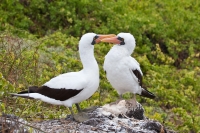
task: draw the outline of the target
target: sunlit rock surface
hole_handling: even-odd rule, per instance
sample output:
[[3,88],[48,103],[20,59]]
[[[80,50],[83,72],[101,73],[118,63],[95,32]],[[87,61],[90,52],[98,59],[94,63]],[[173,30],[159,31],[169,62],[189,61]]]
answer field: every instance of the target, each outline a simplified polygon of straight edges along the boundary
[[25,126],[29,123],[27,121],[23,120],[23,119],[13,115],[2,114],[4,115],[0,116],[0,133],[29,133],[29,127]]
[[[81,123],[74,121],[69,118],[70,119],[61,119],[42,121],[43,122],[28,123],[19,118],[13,116],[12,120],[16,119],[14,125],[12,124],[11,123],[12,127],[6,129],[12,129],[13,132],[19,132],[19,130],[27,133],[30,132],[45,132],[68,133],[108,133],[106,132],[113,133],[175,133],[174,131],[168,130],[160,123],[158,121],[149,119],[144,116],[144,110],[141,104],[137,103],[136,107],[131,106],[131,100],[122,100],[117,102],[105,105],[87,113],[90,117],[88,120]],[[5,118],[3,119],[11,119],[9,118],[3,117]],[[20,119],[20,123],[16,122]],[[17,128],[18,125],[21,128]],[[4,122],[4,126],[5,128],[5,124]],[[2,127],[1,125],[1,129],[3,129]]]

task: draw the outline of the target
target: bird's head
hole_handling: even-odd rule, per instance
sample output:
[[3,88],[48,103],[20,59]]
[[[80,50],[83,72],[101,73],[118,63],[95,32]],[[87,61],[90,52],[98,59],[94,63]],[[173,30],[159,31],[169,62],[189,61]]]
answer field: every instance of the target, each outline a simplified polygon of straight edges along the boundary
[[135,44],[135,39],[132,34],[128,33],[119,33],[117,36],[109,38],[105,38],[100,41],[102,42],[106,42],[115,44],[121,47],[125,47],[129,52],[131,54],[135,48],[136,42]]
[[80,40],[79,44],[79,48],[82,47],[94,47],[92,46],[98,43],[101,42],[102,39],[107,38],[113,37],[117,35],[111,34],[106,35],[91,33],[87,33],[83,35]]

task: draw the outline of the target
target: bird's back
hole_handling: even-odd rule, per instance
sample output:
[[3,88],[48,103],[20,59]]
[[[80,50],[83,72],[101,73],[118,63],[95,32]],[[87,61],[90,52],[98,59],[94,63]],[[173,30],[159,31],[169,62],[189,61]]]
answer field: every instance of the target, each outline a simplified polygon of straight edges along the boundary
[[70,89],[81,89],[83,86],[84,85],[86,84],[86,78],[85,80],[83,73],[82,75],[81,71],[77,72],[72,72],[61,74],[56,77],[53,78],[44,84],[43,86],[47,86],[55,89],[59,89],[63,88]]

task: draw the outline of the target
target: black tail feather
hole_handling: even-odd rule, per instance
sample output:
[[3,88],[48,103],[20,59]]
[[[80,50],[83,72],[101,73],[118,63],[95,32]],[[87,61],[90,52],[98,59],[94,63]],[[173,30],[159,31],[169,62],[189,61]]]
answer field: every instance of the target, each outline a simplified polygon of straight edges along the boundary
[[16,95],[19,94],[31,93],[35,93],[38,89],[38,87],[36,86],[32,86],[27,89],[29,90],[18,92],[20,93],[14,94],[15,93],[11,93],[11,96],[15,96],[29,99],[34,99],[34,98],[27,96],[22,96]]
[[20,92],[18,94],[31,93],[35,93],[37,91],[38,87],[39,86],[32,86],[28,88],[28,90]]
[[[16,96],[19,97],[29,99],[34,99],[34,98],[27,96]],[[11,96],[15,96],[17,95],[11,94]]]
[[146,89],[143,88],[142,91],[141,96],[148,97],[146,98],[154,99],[156,96],[152,93]]

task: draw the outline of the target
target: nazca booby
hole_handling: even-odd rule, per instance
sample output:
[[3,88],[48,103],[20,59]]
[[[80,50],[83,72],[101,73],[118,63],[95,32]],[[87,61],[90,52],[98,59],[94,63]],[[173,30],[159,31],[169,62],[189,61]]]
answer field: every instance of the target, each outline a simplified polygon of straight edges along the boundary
[[106,42],[116,44],[110,50],[105,57],[104,63],[103,67],[106,73],[106,76],[112,87],[116,89],[121,99],[123,94],[127,92],[130,92],[134,94],[135,103],[136,103],[135,94],[138,94],[142,96],[147,97],[152,99],[156,96],[143,87],[142,82],[142,78],[143,74],[140,68],[139,64],[131,55],[135,48],[135,38],[129,33],[119,33],[116,37],[106,38],[101,40],[102,42]]
[[116,36],[112,34],[108,35],[98,35],[94,33],[85,33],[81,38],[79,42],[79,52],[81,61],[83,65],[83,69],[80,71],[76,72],[72,72],[61,74],[56,77],[53,78],[44,84],[40,87],[35,86],[29,87],[28,91],[24,91],[17,93],[11,93],[11,95],[26,98],[38,99],[44,102],[45,102],[56,105],[63,105],[69,108],[71,112],[73,119],[75,115],[72,110],[72,104],[76,104],[78,110],[80,113],[80,108],[77,104],[84,100],[85,100],[92,96],[98,88],[99,84],[99,68],[94,56],[94,44],[99,43],[101,39],[108,37],[111,37]]

